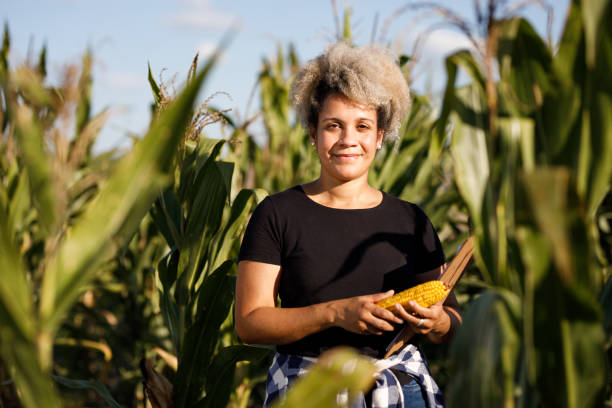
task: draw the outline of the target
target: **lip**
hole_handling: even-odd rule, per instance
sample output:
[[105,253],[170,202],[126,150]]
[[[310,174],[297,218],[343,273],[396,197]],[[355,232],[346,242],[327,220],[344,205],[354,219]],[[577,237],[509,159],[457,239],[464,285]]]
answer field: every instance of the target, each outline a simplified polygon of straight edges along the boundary
[[360,154],[333,154],[333,156],[342,159],[353,159],[357,158],[361,156]]

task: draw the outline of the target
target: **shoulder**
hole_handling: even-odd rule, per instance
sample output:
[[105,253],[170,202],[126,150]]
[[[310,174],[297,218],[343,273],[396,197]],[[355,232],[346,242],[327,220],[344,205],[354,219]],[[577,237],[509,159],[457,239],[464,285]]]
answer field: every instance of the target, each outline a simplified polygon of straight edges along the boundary
[[278,221],[292,215],[298,207],[302,199],[303,192],[299,186],[295,186],[284,191],[268,195],[258,205],[254,213],[255,216],[261,217],[272,218]]
[[266,198],[268,200],[276,206],[295,202],[301,199],[304,194],[302,189],[298,184],[286,190],[276,193],[268,195]]
[[301,187],[298,185],[280,192],[268,195],[260,204],[269,208],[279,215],[292,215],[298,212],[303,211],[306,204],[306,200],[304,200],[305,194]]
[[418,219],[427,219],[425,212],[421,208],[421,207],[414,203],[400,199],[387,193],[383,192],[385,202],[388,204],[387,207],[390,211],[398,212],[405,216],[409,216]]

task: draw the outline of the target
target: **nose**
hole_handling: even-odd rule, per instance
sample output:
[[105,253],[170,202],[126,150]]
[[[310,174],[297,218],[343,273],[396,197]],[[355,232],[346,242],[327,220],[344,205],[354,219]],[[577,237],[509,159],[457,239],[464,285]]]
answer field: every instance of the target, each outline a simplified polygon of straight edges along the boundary
[[348,147],[357,145],[357,139],[358,137],[357,130],[351,127],[347,126],[343,130],[339,141],[342,146]]

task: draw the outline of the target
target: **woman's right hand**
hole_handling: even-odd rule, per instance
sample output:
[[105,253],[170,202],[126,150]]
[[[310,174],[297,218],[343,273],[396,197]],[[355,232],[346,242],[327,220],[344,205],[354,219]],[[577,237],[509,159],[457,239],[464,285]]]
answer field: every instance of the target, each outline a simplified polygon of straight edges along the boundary
[[334,312],[334,319],[333,324],[348,331],[359,334],[372,334],[379,335],[386,331],[393,331],[394,327],[391,323],[400,324],[405,322],[390,311],[376,305],[376,303],[394,294],[392,290],[386,292],[342,299],[330,302],[330,306]]

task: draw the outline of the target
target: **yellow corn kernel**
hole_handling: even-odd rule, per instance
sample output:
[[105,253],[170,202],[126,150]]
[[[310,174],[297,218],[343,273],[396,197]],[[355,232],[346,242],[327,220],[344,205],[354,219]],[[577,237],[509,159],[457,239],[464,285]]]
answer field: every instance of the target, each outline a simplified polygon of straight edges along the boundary
[[395,304],[399,303],[403,306],[407,305],[409,301],[413,300],[423,307],[428,307],[444,299],[450,291],[440,280],[433,280],[418,285],[403,291],[381,301],[376,304],[377,306],[392,310]]

